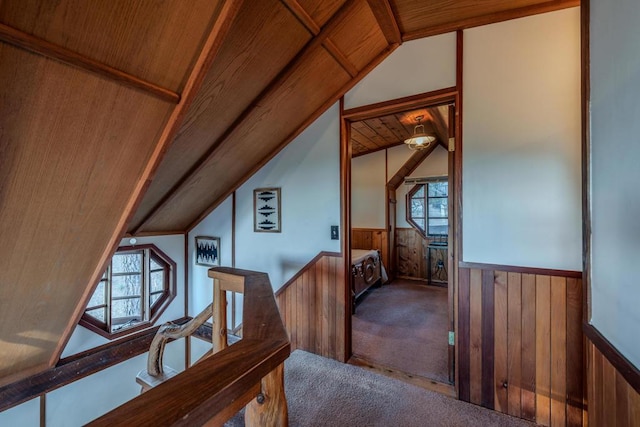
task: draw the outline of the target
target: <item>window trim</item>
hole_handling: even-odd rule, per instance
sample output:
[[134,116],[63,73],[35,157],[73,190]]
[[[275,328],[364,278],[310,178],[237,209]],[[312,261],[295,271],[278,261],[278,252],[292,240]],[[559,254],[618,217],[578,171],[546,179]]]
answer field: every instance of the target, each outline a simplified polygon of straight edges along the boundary
[[[103,322],[85,313],[89,307],[86,307],[78,324],[110,340],[118,338],[147,328],[152,327],[176,296],[177,280],[176,264],[173,259],[153,244],[140,245],[119,247],[114,254],[136,251],[148,251],[150,257],[144,257],[144,264],[142,269],[143,281],[148,283],[144,285],[142,290],[143,310],[149,310],[149,318],[140,322],[134,326],[126,328],[113,332],[109,331],[109,322]],[[150,260],[155,258],[169,267],[165,271],[165,278],[169,284],[166,291],[153,305],[153,310],[150,301],[150,276],[151,272],[150,265]],[[90,308],[98,308],[105,307],[107,319],[111,317],[111,284],[111,260],[106,269],[109,278],[105,281],[105,304]],[[91,295],[94,293],[99,283],[103,281],[103,273],[93,287]]]
[[[445,219],[445,218],[433,217],[429,217],[428,212],[428,185],[432,183],[438,183],[442,182],[448,184],[448,177],[439,177],[437,178],[424,179],[424,182],[420,182],[414,185],[406,194],[406,207],[405,211],[406,221],[425,239],[436,237],[441,238],[444,236],[448,236],[448,234],[428,234],[429,226],[429,219]],[[414,221],[411,215],[411,203],[413,196],[424,185],[424,196],[423,198],[424,202],[425,218],[424,216],[425,225],[424,230]],[[449,211],[446,218],[447,222],[447,230],[450,226]],[[448,189],[446,198],[449,199],[449,189]]]

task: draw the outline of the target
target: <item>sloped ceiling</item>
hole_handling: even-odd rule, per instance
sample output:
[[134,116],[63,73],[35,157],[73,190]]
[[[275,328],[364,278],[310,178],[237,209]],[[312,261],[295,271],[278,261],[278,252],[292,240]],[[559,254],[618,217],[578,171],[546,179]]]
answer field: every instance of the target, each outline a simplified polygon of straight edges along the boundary
[[404,40],[575,5],[579,1],[491,0],[482,1],[418,0],[270,0],[252,1],[226,0],[155,1],[103,0],[7,0],[0,2],[0,209],[0,374],[0,386],[55,364],[79,317],[95,283],[123,234],[185,231],[198,222]]

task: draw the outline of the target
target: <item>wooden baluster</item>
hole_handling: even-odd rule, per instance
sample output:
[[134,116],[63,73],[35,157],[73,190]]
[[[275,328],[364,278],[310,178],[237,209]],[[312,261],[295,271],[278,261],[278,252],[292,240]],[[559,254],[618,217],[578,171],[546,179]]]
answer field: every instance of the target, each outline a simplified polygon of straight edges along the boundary
[[214,279],[214,289],[213,296],[214,300],[212,337],[213,351],[214,354],[220,351],[228,346],[227,337],[226,312],[226,291],[222,289],[221,284],[219,279]]
[[287,405],[284,387],[284,364],[281,364],[277,367],[261,380],[261,393],[247,405],[245,413],[245,424],[247,427],[260,426],[270,426],[279,427],[288,425],[288,414]]

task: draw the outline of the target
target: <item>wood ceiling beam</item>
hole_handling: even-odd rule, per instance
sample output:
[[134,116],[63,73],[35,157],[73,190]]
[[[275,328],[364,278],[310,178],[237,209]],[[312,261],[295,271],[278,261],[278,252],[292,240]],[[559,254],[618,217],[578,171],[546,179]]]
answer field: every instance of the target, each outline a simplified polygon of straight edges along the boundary
[[[214,155],[222,144],[239,128],[245,123],[246,118],[262,105],[266,99],[279,89],[305,62],[314,53],[315,49],[323,48],[323,43],[331,32],[357,7],[357,1],[347,1],[331,18],[317,35],[308,42],[303,48],[269,83],[237,118],[200,158],[178,181],[165,195],[133,229],[131,234],[135,235],[164,207],[173,199],[181,188],[196,174],[201,170]],[[358,75],[365,71],[369,67],[365,67]],[[226,193],[227,197],[232,191]]]
[[402,37],[396,17],[388,0],[368,0],[368,3],[385,37],[390,44],[398,43],[402,43]]
[[457,20],[450,22],[404,33],[402,37],[402,41],[407,41],[446,33],[495,23],[548,12],[579,6],[581,0],[554,0],[543,3],[477,16],[461,20]]
[[95,60],[58,45],[39,38],[4,24],[0,24],[0,41],[71,66],[77,67],[82,69],[135,88],[142,90],[164,100],[177,104],[180,100],[179,94],[163,87],[154,84]]
[[[235,17],[239,10],[244,0],[223,0],[217,18],[213,24],[200,53],[187,80],[179,102],[174,108],[142,173],[132,192],[124,210],[121,214],[114,232],[103,253],[89,282],[97,285],[98,281],[116,250],[122,237],[154,174],[169,144],[173,140],[188,109],[201,86],[207,72],[218,53]],[[94,286],[88,286],[66,327],[61,339],[49,362],[49,366],[54,366],[59,359],[88,302],[94,290]]]
[[220,204],[266,164],[285,147],[332,105],[336,103],[344,94],[352,88],[372,70],[376,67],[400,45],[398,44],[392,44],[375,57],[351,80],[342,87],[331,97],[324,103],[306,120],[295,130],[269,155],[256,165],[240,180],[213,203],[187,227],[187,233],[196,226]]
[[323,43],[323,46],[331,55],[351,77],[355,77],[358,73],[358,71],[356,67],[347,57],[335,44],[333,41],[327,38]]
[[281,2],[298,20],[309,32],[315,36],[319,34],[321,30],[320,26],[317,23],[307,12],[296,0],[281,0]]
[[448,126],[438,108],[434,108],[431,112],[433,119],[433,124],[437,139],[438,144],[439,144],[446,150],[448,150],[449,132]]
[[434,151],[438,144],[433,144],[424,150],[414,152],[398,171],[387,183],[387,188],[391,191],[395,191],[403,181],[405,177],[409,175]]

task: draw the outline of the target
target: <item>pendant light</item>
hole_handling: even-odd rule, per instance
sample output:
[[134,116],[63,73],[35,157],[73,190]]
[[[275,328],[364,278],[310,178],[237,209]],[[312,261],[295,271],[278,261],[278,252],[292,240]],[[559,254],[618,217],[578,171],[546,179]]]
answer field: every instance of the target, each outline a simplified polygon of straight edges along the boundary
[[424,125],[420,121],[425,117],[421,115],[416,117],[417,124],[414,128],[413,136],[405,140],[404,143],[412,150],[417,151],[428,148],[431,144],[436,139],[434,136],[426,134]]

